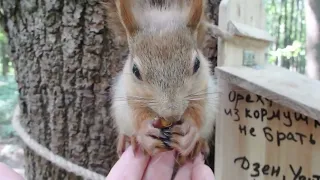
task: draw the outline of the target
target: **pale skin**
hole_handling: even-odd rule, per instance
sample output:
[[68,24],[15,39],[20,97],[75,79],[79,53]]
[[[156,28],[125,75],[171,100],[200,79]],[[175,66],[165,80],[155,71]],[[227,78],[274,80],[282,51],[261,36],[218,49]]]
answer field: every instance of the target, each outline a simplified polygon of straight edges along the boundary
[[[127,180],[170,180],[173,172],[173,167],[175,162],[174,151],[168,151],[159,153],[151,158],[150,156],[146,155],[140,151],[137,151],[135,155],[134,154],[131,146],[122,154],[120,159],[114,166],[110,172],[106,180],[114,180],[118,179]],[[176,175],[174,180],[215,180],[214,175],[212,171],[209,167],[205,165],[202,154],[198,154],[193,162],[191,161],[186,162],[178,171]]]
[[0,163],[0,179],[3,180],[23,180],[23,178],[17,173],[8,166],[2,163]]
[[[106,180],[116,180],[120,179],[125,180],[163,180],[170,180],[172,175],[173,167],[175,161],[174,152],[170,151],[160,153],[155,156],[151,157],[146,155],[140,151],[137,151],[135,155],[134,154],[131,145],[122,155],[116,164],[115,164],[106,178]],[[209,167],[204,164],[203,156],[200,153],[193,162],[189,161],[182,166],[178,171],[174,180],[214,180],[214,175],[212,171]],[[21,176],[4,164],[0,163],[0,180],[24,180]]]

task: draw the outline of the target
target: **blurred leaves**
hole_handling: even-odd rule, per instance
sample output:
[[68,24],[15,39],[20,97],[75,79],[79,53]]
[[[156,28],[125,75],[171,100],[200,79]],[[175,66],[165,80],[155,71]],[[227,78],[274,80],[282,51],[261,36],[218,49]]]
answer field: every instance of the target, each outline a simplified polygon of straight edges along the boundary
[[4,32],[2,31],[0,31],[0,42],[3,43],[7,43],[7,38]]
[[264,0],[265,8],[266,9],[267,29],[272,36],[276,37],[277,41],[269,48],[268,57],[268,62],[276,65],[284,67],[290,69],[294,68],[294,70],[304,74],[305,70],[305,47],[306,40],[304,2],[303,0]]
[[305,56],[305,46],[300,42],[295,40],[292,45],[289,45],[284,48],[279,48],[275,50],[270,50],[269,53],[270,57],[269,62],[274,63],[276,61],[277,57],[281,57],[282,56],[288,59],[293,58],[295,58],[299,56]]
[[16,82],[14,76],[10,75],[12,76],[5,77],[1,76],[0,79],[0,136],[2,137],[6,137],[12,135],[13,131],[13,130],[10,124],[11,124],[11,120],[15,106],[17,105],[18,99],[17,83]]

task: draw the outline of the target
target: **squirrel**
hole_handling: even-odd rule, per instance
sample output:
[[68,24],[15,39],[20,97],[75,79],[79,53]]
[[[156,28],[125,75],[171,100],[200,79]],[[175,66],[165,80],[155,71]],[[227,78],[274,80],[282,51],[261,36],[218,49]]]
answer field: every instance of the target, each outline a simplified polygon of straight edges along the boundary
[[[117,152],[119,156],[125,151],[127,142],[132,145],[135,150],[139,147],[146,153],[151,156],[171,148],[176,150],[181,158],[186,160],[194,158],[201,152],[208,156],[210,150],[208,144],[214,130],[219,95],[215,77],[211,73],[211,64],[204,56],[200,49],[207,31],[226,40],[230,35],[209,22],[206,18],[204,10],[206,6],[205,0],[156,0],[120,0],[109,0],[103,3],[106,8],[108,26],[119,40],[125,41],[128,45],[129,53],[125,62],[123,69],[115,79],[112,85],[112,104],[110,110],[119,134],[117,148]],[[161,117],[173,125],[167,133],[171,133],[170,139],[165,139],[162,130],[151,125],[153,121]]]

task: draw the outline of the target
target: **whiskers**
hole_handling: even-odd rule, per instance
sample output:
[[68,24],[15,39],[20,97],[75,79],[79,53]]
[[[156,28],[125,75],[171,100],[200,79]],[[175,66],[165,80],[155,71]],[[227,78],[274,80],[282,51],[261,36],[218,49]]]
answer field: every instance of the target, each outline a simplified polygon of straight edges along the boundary
[[136,96],[126,96],[122,97],[115,97],[114,96],[113,101],[119,105],[127,105],[127,103],[129,103],[135,105],[137,107],[143,107],[156,106],[158,103],[155,99],[151,98]]
[[210,90],[209,88],[205,88],[205,89],[200,90],[196,92],[190,94],[184,97],[184,99],[190,102],[195,101],[197,101],[206,100],[210,102],[210,100],[218,100],[219,94],[220,96],[222,92]]

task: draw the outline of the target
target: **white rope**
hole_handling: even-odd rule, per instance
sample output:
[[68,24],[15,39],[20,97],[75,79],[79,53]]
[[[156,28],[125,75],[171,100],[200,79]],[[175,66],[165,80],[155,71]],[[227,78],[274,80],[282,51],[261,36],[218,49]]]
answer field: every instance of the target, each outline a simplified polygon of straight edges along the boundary
[[12,123],[13,127],[22,140],[26,143],[26,145],[38,154],[49,161],[66,170],[73,173],[86,179],[99,180],[104,180],[107,178],[104,176],[84,168],[73,163],[60,156],[53,153],[48,149],[41,145],[31,138],[31,137],[24,129],[21,125],[19,121],[20,110],[19,105],[15,108],[14,115],[13,114]]

